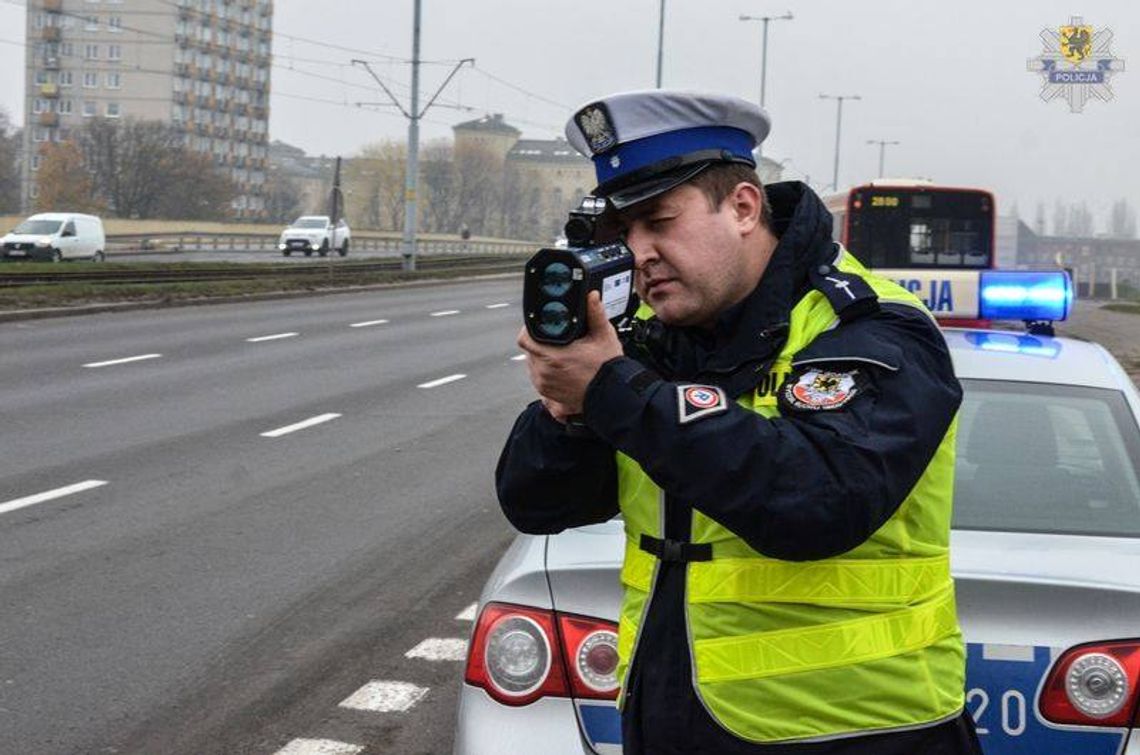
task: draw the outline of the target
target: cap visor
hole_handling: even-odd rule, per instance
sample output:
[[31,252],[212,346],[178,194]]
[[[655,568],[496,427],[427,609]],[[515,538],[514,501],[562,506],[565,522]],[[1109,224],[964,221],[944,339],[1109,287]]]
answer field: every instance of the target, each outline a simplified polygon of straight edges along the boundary
[[696,165],[688,166],[675,172],[656,177],[609,193],[601,192],[599,187],[595,193],[605,197],[615,209],[621,210],[666,192],[691,179],[711,164],[706,162]]

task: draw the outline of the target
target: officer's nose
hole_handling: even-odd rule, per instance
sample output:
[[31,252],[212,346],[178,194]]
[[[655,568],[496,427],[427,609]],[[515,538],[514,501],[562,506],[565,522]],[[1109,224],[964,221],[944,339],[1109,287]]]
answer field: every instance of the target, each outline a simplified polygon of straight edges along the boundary
[[659,258],[652,235],[648,233],[641,222],[633,222],[627,230],[625,236],[625,243],[633,253],[636,267],[643,270],[647,265],[651,264]]

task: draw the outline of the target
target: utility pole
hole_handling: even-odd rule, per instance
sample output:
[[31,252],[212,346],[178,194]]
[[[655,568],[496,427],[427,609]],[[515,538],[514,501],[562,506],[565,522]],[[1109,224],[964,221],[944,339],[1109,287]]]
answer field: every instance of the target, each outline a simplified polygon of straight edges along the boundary
[[405,191],[405,219],[403,237],[403,271],[414,271],[416,266],[417,198],[419,135],[419,121],[434,103],[439,95],[462,66],[466,63],[474,63],[474,58],[466,58],[459,61],[422,110],[419,107],[419,87],[421,12],[422,0],[414,0],[412,75],[410,109],[405,109],[386,85],[374,72],[368,62],[360,59],[353,59],[351,64],[363,66],[400,111],[409,120]]
[[819,99],[833,99],[837,101],[837,119],[835,148],[832,186],[834,191],[838,191],[838,182],[842,112],[843,101],[848,99],[853,100],[861,100],[861,95],[829,95],[821,93]]
[[898,141],[872,140],[867,140],[866,144],[878,144],[880,149],[879,152],[879,164],[877,177],[881,178],[884,177],[884,169],[885,147],[889,145],[897,145],[901,143]]
[[656,76],[656,88],[660,89],[662,86],[663,45],[665,14],[665,4],[666,0],[659,0],[659,29],[657,53]]

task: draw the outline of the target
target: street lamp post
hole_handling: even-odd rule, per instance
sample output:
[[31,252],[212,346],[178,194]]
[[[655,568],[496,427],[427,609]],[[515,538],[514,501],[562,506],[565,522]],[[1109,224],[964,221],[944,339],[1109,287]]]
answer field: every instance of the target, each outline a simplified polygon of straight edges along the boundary
[[665,4],[666,0],[659,0],[659,28],[656,69],[656,88],[660,89],[662,85],[663,44],[665,12]]
[[867,144],[878,144],[880,149],[879,152],[879,158],[878,177],[882,178],[884,175],[885,147],[889,145],[897,145],[901,143],[898,141],[876,140],[867,140]]
[[762,42],[761,79],[760,100],[760,105],[764,108],[766,97],[766,70],[768,31],[769,22],[775,20],[791,20],[794,18],[792,12],[788,12],[779,16],[754,16],[743,14],[739,15],[739,20],[744,21],[761,21],[763,25]]
[[841,127],[842,119],[842,108],[844,100],[861,100],[861,96],[857,95],[829,95],[821,93],[819,99],[833,99],[837,101],[837,119],[833,174],[833,180],[832,184],[833,190],[838,191],[838,181]]

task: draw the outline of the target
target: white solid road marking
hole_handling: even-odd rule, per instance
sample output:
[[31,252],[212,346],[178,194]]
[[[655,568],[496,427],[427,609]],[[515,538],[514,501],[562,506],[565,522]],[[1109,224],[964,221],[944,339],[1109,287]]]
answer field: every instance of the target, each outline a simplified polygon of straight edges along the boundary
[[96,480],[88,480],[82,482],[42,493],[17,499],[0,504],[0,514],[6,513],[29,506],[70,495],[106,485],[108,481]]
[[510,306],[510,303],[498,303],[487,305],[486,306],[487,309],[495,309],[502,308]]
[[358,328],[369,327],[379,325],[386,324],[390,321],[386,319],[375,320],[362,322],[352,324],[348,327],[354,328]]
[[329,413],[316,416],[297,423],[259,434],[263,437],[275,438],[338,418],[343,415],[334,413]]
[[96,368],[122,364],[159,358],[163,355],[155,353],[141,355],[125,358],[99,362],[87,363],[82,366],[86,368]]
[[444,310],[442,311],[434,312],[429,316],[436,317],[441,317],[453,315],[458,314],[462,311],[458,310]]
[[274,755],[356,755],[364,750],[364,746],[346,743],[333,740],[317,739],[294,739],[283,748],[277,751]]
[[256,343],[277,340],[294,337],[300,334],[293,332],[289,332],[287,333],[283,333],[251,338],[247,338],[246,341],[250,343]]
[[527,358],[525,354],[520,354],[513,357],[511,357],[511,361],[523,361]]
[[427,638],[405,653],[406,658],[420,658],[431,661],[464,661],[467,653],[467,640],[456,638]]
[[477,603],[472,603],[455,616],[455,619],[461,621],[473,621],[476,617]]
[[425,383],[419,385],[416,387],[427,389],[436,387],[466,378],[466,374],[454,374],[449,376]]
[[362,687],[339,704],[340,707],[377,712],[405,712],[414,706],[429,692],[429,688],[420,687],[410,683],[395,681],[372,681]]

